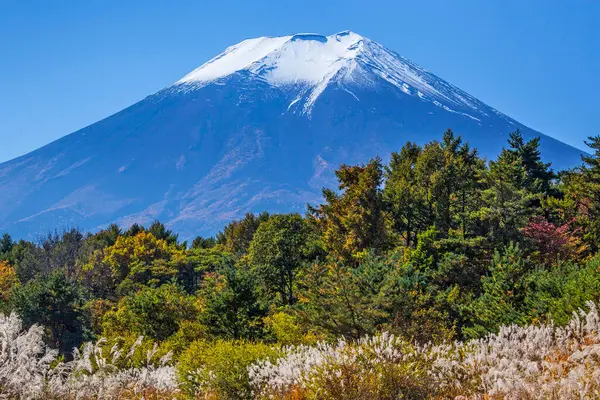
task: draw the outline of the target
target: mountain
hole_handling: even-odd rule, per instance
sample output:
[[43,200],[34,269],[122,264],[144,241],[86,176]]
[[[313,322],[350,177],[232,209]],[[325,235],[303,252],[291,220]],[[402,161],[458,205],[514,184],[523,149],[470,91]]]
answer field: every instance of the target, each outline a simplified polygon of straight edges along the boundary
[[19,158],[0,164],[0,230],[6,230],[18,237],[31,237],[57,227],[77,227],[93,231],[115,221],[125,227],[135,222],[146,224],[158,219],[179,232],[182,238],[215,233],[227,222],[248,212],[304,212],[307,203],[319,203],[321,187],[335,185],[333,171],[342,163],[364,162],[376,155],[387,156],[408,141],[423,143],[438,138],[449,127],[488,157],[495,157],[505,144],[508,133],[518,128],[526,138],[541,136],[542,155],[558,169],[579,164],[580,151],[523,125],[381,45],[348,30],[329,36],[310,34],[250,39],[233,46],[170,86],[111,116]]

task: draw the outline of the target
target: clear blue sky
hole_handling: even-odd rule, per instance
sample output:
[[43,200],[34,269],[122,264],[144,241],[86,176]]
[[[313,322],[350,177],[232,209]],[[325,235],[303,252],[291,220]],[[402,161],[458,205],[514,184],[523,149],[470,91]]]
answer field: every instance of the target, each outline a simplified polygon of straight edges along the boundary
[[0,4],[0,162],[16,157],[105,117],[172,83],[228,46],[250,37],[308,32],[330,34],[349,28],[396,51],[496,108],[533,128],[582,148],[584,137],[600,134],[596,117],[600,110],[600,0],[502,0],[411,1],[351,0],[255,1],[119,0],[2,0]]

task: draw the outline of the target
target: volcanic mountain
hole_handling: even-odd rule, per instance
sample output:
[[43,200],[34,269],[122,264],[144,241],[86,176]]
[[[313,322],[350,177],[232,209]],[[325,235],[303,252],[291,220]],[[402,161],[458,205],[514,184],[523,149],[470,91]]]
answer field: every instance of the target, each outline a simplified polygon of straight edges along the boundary
[[20,237],[33,237],[50,229],[72,227],[95,230],[114,222],[124,226],[136,223],[147,224],[157,219],[179,232],[182,238],[215,233],[227,222],[248,212],[303,212],[307,204],[320,202],[322,186],[335,187],[333,171],[342,163],[361,163],[378,154],[384,158],[408,141],[422,143],[438,138],[449,127],[488,157],[495,157],[504,146],[509,132],[520,129],[526,138],[540,136],[542,155],[557,168],[572,166],[579,163],[580,151],[523,125],[381,45],[355,33],[347,31],[329,36],[310,34],[250,39],[233,46],[170,86],[115,114],[28,154],[0,165],[0,228]]

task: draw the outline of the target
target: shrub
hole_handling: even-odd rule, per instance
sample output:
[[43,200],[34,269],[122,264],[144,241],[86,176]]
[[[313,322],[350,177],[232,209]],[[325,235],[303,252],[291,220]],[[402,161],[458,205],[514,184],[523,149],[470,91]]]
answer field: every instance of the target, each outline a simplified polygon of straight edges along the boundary
[[501,327],[498,333],[464,343],[454,342],[438,345],[414,346],[392,335],[384,334],[354,342],[340,341],[336,344],[319,343],[315,346],[299,346],[286,348],[279,359],[258,361],[249,367],[250,382],[259,399],[389,399],[396,398],[419,399],[425,398],[488,399],[584,399],[597,398],[600,391],[600,357],[600,315],[594,303],[588,302],[589,311],[574,313],[569,324],[561,329],[551,323],[546,325],[521,327],[514,325]]
[[14,313],[9,316],[0,314],[0,378],[1,398],[20,399],[98,399],[151,398],[150,394],[172,399],[179,392],[174,367],[170,366],[168,355],[154,363],[149,362],[155,356],[155,352],[151,352],[146,355],[148,362],[138,368],[127,368],[119,369],[118,365],[121,360],[130,358],[141,340],[128,350],[113,345],[108,351],[103,351],[104,339],[94,343],[89,342],[84,344],[81,349],[74,352],[72,361],[64,362],[58,356],[59,352],[46,346],[43,339],[43,329],[36,324],[23,331],[20,318]]
[[180,357],[178,367],[179,376],[187,392],[192,395],[215,396],[220,399],[248,399],[252,397],[248,374],[248,366],[261,360],[277,358],[279,350],[262,343],[256,343],[244,341],[224,341],[220,340],[215,342],[195,341],[190,346]]
[[288,347],[280,359],[259,361],[249,368],[251,383],[259,398],[302,399],[339,399],[426,398],[431,392],[428,365],[427,348],[411,346],[396,336],[385,333],[381,335],[362,339],[356,342],[348,342],[342,339],[333,344],[322,342],[315,346],[296,346]]
[[323,335],[319,335],[316,331],[304,329],[298,322],[296,317],[285,312],[281,311],[273,314],[265,318],[265,324],[268,330],[274,337],[277,343],[282,345],[315,344],[319,339],[323,339]]

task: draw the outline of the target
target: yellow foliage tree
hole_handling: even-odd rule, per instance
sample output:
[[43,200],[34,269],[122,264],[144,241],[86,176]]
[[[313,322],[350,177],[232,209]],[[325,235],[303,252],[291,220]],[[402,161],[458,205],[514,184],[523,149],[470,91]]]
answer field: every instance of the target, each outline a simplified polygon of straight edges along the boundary
[[10,295],[11,291],[19,284],[19,280],[13,267],[6,261],[0,260],[0,299],[6,301]]
[[119,236],[113,245],[93,253],[85,269],[88,277],[101,294],[114,292],[115,288],[123,284],[130,289],[132,285],[143,284],[141,285],[166,283],[183,271],[187,261],[185,250],[181,249],[174,244],[169,244],[166,240],[156,238],[151,232],[141,231],[133,236]]

